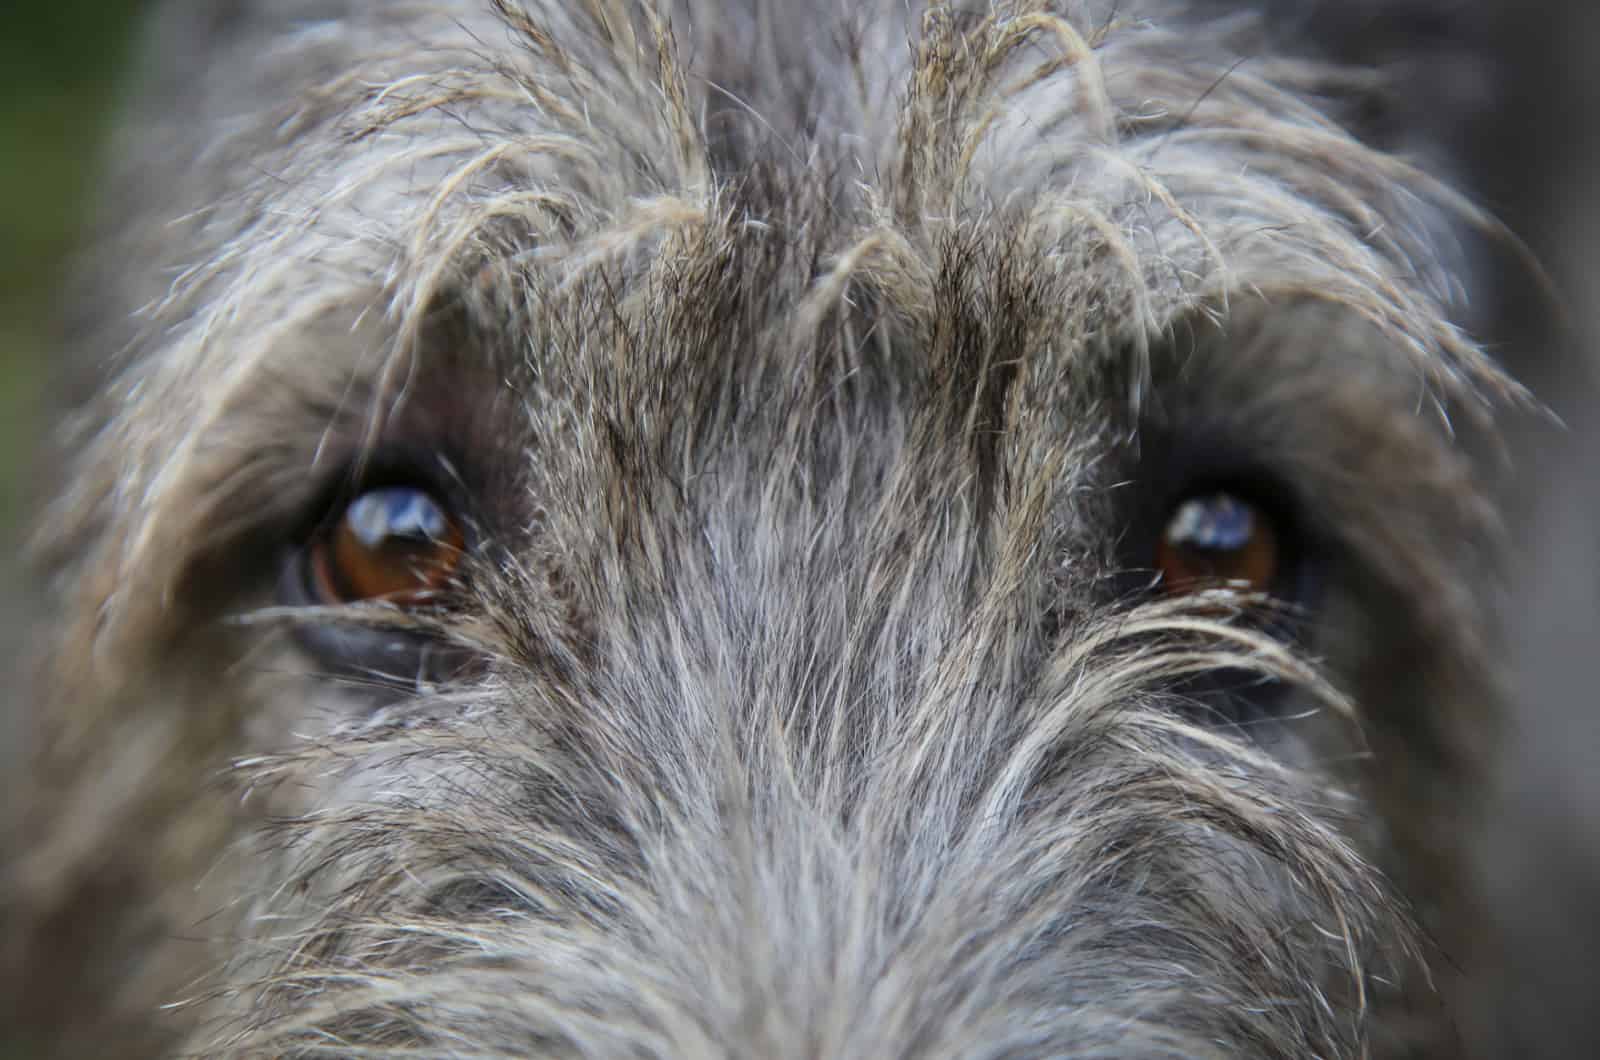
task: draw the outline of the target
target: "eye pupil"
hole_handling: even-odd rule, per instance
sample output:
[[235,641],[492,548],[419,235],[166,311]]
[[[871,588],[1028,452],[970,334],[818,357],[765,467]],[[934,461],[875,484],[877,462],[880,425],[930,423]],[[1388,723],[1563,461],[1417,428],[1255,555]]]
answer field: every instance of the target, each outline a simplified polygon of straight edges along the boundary
[[1272,522],[1256,505],[1223,490],[1189,496],[1173,509],[1156,549],[1156,566],[1164,587],[1175,592],[1222,586],[1254,592],[1269,591],[1275,579],[1279,562],[1278,538]]
[[337,523],[312,543],[312,575],[317,594],[330,603],[381,600],[402,604],[416,603],[446,585],[461,560],[464,538],[459,526],[433,496],[413,487],[389,487],[367,491],[350,503]]

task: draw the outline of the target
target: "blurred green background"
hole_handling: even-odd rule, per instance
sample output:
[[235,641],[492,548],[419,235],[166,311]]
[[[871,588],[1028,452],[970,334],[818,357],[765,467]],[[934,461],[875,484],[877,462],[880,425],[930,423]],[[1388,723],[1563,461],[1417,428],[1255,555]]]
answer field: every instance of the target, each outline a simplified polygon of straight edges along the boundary
[[123,77],[139,0],[0,0],[0,542],[14,532],[29,490],[28,463],[39,433],[52,422],[43,401],[53,341],[56,291],[74,245],[93,184],[101,142]]

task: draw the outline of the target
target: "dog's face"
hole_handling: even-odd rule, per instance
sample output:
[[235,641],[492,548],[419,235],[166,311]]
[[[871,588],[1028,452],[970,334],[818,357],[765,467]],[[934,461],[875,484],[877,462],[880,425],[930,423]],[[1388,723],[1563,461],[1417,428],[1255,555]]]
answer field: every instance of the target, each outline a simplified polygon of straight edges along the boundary
[[[107,251],[84,333],[121,357],[91,410],[52,526],[64,609],[41,702],[40,768],[11,895],[40,1005],[91,973],[119,982],[116,1017],[189,994],[205,1021],[197,1049],[590,1055],[1346,1055],[1430,1038],[1422,932],[1453,915],[1457,785],[1496,702],[1487,627],[1495,523],[1461,442],[1504,384],[1450,321],[1453,282],[1440,234],[1479,223],[1440,183],[1344,133],[1327,108],[1365,88],[1360,74],[1259,55],[1249,27],[1152,6],[1016,3],[980,11],[766,4],[660,12],[594,3],[299,6],[235,19],[185,104],[163,96],[129,138],[127,170],[145,195]],[[67,921],[90,939],[48,953]]]

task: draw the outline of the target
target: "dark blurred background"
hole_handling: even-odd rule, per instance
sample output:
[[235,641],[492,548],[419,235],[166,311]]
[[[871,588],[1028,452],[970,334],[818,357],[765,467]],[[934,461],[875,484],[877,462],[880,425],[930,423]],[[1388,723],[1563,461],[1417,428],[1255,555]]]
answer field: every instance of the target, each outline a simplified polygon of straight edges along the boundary
[[0,0],[0,543],[12,533],[27,490],[25,468],[37,433],[48,426],[40,397],[47,372],[55,293],[68,258],[117,86],[122,78],[138,0]]
[[[37,613],[37,586],[22,577],[16,555],[35,503],[44,490],[34,464],[41,437],[59,421],[49,399],[59,292],[92,195],[99,158],[119,87],[126,82],[136,12],[146,5],[140,0],[0,0],[0,777],[10,770],[12,753],[18,753],[23,712],[12,708],[29,623]],[[0,1060],[23,1060],[8,1045],[0,1027]]]

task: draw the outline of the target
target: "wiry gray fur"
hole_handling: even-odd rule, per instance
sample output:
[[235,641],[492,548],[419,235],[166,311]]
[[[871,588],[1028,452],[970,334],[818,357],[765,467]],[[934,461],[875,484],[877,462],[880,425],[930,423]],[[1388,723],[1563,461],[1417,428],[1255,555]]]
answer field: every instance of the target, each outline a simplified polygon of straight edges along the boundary
[[[1451,322],[1453,232],[1478,220],[1443,184],[1342,131],[1338,106],[1375,90],[1371,74],[1268,54],[1256,24],[1159,3],[681,2],[298,2],[169,6],[158,34],[207,66],[151,91],[120,152],[122,198],[81,299],[81,347],[115,366],[77,426],[78,448],[46,532],[61,612],[37,694],[36,767],[12,800],[6,986],[42,1038],[214,1055],[1338,1057],[1455,1047],[1438,938],[1458,923],[1453,783],[1471,764],[1496,698],[1484,646],[1493,520],[1450,425],[1472,427],[1504,383]],[[285,634],[331,616],[277,603],[279,565],[334,480],[399,446],[468,499],[474,554],[446,606],[412,612],[356,607],[341,622],[429,629],[476,660],[459,678],[374,691]],[[1325,586],[1293,642],[1243,622],[1231,597],[1154,599],[1119,575],[1144,480],[1173,474],[1209,446],[1288,485],[1326,557]],[[1269,719],[1230,725],[1186,700],[1194,677],[1226,671],[1293,685]],[[77,990],[99,997],[80,1039],[63,1035]]]

